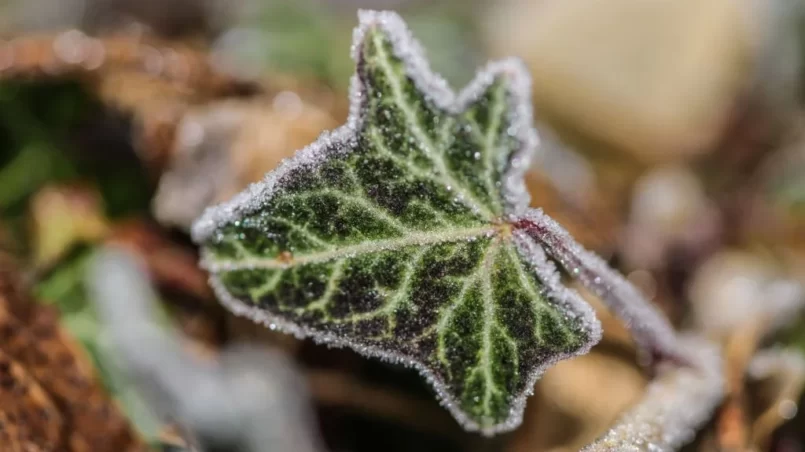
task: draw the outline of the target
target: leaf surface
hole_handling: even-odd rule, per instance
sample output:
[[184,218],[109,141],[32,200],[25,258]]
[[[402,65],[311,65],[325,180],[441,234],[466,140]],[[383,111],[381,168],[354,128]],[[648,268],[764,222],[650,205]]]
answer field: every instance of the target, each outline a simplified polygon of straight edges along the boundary
[[559,283],[557,273],[531,238],[513,228],[510,220],[529,204],[522,176],[536,143],[529,103],[529,80],[519,62],[511,60],[490,64],[459,96],[454,95],[442,80],[430,72],[420,50],[396,14],[363,12],[352,49],[357,68],[352,87],[352,113],[346,126],[324,136],[232,200],[208,210],[194,225],[193,236],[203,247],[203,264],[219,297],[231,310],[285,331],[416,367],[429,379],[447,407],[466,428],[490,434],[514,428],[520,422],[525,398],[541,371],[558,360],[586,352],[600,337],[599,327],[590,308]]

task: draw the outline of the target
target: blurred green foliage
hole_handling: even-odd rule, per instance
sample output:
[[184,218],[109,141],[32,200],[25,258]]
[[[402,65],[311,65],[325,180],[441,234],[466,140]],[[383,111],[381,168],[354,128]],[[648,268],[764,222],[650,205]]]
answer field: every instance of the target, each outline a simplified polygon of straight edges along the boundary
[[[220,42],[235,67],[250,67],[258,73],[278,72],[312,77],[342,90],[346,89],[355,65],[348,56],[356,19],[354,9],[313,0],[256,1],[252,7]],[[467,1],[413,2],[398,9],[417,38],[426,50],[435,71],[443,75],[455,87],[462,87],[473,75],[476,67],[483,62],[475,19],[467,5]]]
[[[147,212],[151,191],[146,175],[131,147],[130,126],[123,115],[109,111],[79,83],[67,81],[8,81],[0,83],[0,201],[0,225],[11,234],[15,248],[13,252],[25,255],[30,242],[28,208],[31,197],[45,185],[57,183],[87,183],[100,191],[108,217],[115,218]],[[81,343],[93,362],[110,394],[121,402],[122,407],[146,440],[154,441],[160,424],[138,395],[131,390],[123,376],[108,360],[111,354],[109,341],[101,333],[98,317],[88,298],[84,282],[86,266],[93,251],[90,245],[74,250],[38,277],[34,289],[36,298],[46,303],[56,305],[62,314],[62,324]]]
[[[0,215],[4,218],[13,217],[24,213],[28,198],[46,183],[73,182],[90,183],[97,186],[103,197],[108,216],[115,217],[147,211],[151,192],[146,176],[131,146],[131,139],[124,114],[109,111],[79,83],[68,81],[7,81],[0,84],[0,202]],[[109,115],[118,117],[118,136],[109,135]]]
[[[101,324],[94,306],[89,300],[85,280],[86,271],[94,253],[92,247],[83,247],[76,250],[35,286],[35,297],[42,302],[57,306],[61,313],[61,323],[81,344],[91,359],[100,378],[110,395],[120,403],[123,410],[146,441],[153,443],[157,440],[162,423],[137,392],[132,388],[127,379],[113,361],[114,353],[110,339],[101,329]],[[162,311],[162,317],[167,320],[167,315]]]

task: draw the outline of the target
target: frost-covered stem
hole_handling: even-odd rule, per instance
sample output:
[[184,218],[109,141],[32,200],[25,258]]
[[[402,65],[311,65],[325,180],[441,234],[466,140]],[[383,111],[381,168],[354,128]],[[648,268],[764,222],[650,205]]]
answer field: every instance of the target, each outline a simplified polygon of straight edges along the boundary
[[649,302],[640,293],[635,287],[597,255],[587,250],[577,243],[568,232],[539,209],[531,209],[521,216],[513,219],[511,223],[514,228],[525,232],[544,248],[546,252],[587,288],[601,299],[613,313],[621,319],[630,331],[636,343],[653,361],[657,358],[684,363],[689,362],[679,345],[676,332],[666,318]]
[[722,370],[722,360],[716,345],[702,338],[687,337],[679,340],[693,366],[666,368],[650,383],[642,400],[622,416],[616,424],[597,441],[583,449],[583,452],[660,452],[673,451],[692,440],[697,429],[707,422],[723,397],[724,389]]

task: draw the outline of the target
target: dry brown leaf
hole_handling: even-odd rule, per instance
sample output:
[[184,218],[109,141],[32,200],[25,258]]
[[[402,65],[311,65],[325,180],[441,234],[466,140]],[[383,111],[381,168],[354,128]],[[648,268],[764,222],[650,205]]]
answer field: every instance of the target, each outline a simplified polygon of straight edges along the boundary
[[749,365],[758,348],[763,332],[767,327],[766,322],[759,321],[733,332],[725,341],[724,351],[726,386],[727,392],[724,403],[716,417],[716,443],[721,450],[740,452],[749,450],[750,431],[745,376]]
[[137,150],[145,162],[156,172],[160,171],[173,142],[176,126],[188,107],[223,97],[250,94],[260,90],[255,83],[239,80],[216,70],[206,53],[181,43],[165,41],[139,35],[118,35],[90,37],[77,30],[70,30],[57,34],[39,34],[20,36],[0,41],[0,80],[19,79],[65,78],[80,80],[107,105],[132,114],[137,129],[134,139]]
[[[83,350],[67,332],[60,327],[58,313],[54,308],[33,303],[22,292],[18,292],[22,287],[10,269],[0,274],[2,293],[0,299],[0,353],[16,364],[5,369],[17,369],[8,382],[33,380],[39,390],[29,393],[33,403],[41,403],[45,396],[52,402],[54,414],[42,410],[39,417],[27,416],[26,429],[46,429],[57,428],[62,445],[41,450],[67,450],[72,452],[133,451],[146,449],[121,412],[102,387],[89,360]],[[0,404],[0,410],[7,417],[15,412],[6,410],[6,404]],[[14,396],[14,390],[2,391]]]
[[[47,393],[27,371],[25,367],[0,350],[0,428],[0,450],[12,452],[47,451],[56,450],[62,443],[64,424],[61,414]],[[6,326],[0,326],[0,330],[5,330]]]
[[153,205],[156,217],[163,223],[187,229],[206,207],[229,198],[250,184],[259,180],[283,160],[313,141],[322,131],[335,128],[339,123],[331,113],[304,99],[294,91],[286,90],[276,93],[272,99],[261,98],[253,100],[232,100],[211,104],[191,110],[183,118],[176,132],[176,139],[167,170],[163,175]]
[[609,205],[605,197],[598,196],[599,193],[583,193],[584,201],[581,206],[566,197],[543,175],[536,170],[526,173],[526,184],[532,198],[531,205],[538,206],[567,229],[573,237],[586,247],[604,254],[612,253],[617,244],[616,239],[620,221],[613,206]]
[[337,406],[359,411],[369,416],[390,419],[423,432],[436,432],[459,438],[462,431],[450,416],[429,398],[417,398],[403,392],[361,381],[348,373],[331,370],[311,370],[306,373],[312,398],[319,404],[325,406]]
[[217,351],[224,339],[226,314],[223,309],[217,302],[207,282],[208,275],[197,266],[198,257],[193,249],[179,245],[165,236],[164,232],[152,224],[138,220],[131,220],[114,225],[106,243],[133,253],[143,262],[152,281],[167,294],[166,301],[174,320],[182,331],[190,340],[186,345],[203,355]]
[[767,450],[773,435],[779,427],[796,415],[798,409],[797,402],[801,397],[802,392],[805,387],[805,360],[799,351],[790,349],[770,349],[759,352],[753,359],[749,367],[749,379],[760,384],[764,391],[756,390],[755,399],[762,391],[766,402],[751,422],[751,443],[759,450]]
[[141,73],[173,83],[179,90],[208,97],[224,96],[249,90],[253,86],[217,72],[205,53],[175,42],[167,42],[139,36],[118,36],[90,37],[78,30],[69,30],[61,33],[23,36],[14,37],[0,42],[0,80],[15,77],[78,77],[90,80],[103,76],[105,71],[129,71]]
[[120,451],[139,445],[139,440],[131,429],[127,420],[101,387],[88,358],[77,344],[58,326],[58,315],[52,308],[43,306],[34,310],[29,324],[25,325],[6,311],[0,311],[0,340],[4,351],[22,365],[50,396],[63,415],[69,438],[72,451]]
[[154,225],[140,220],[129,220],[114,225],[105,243],[123,248],[139,256],[146,264],[151,278],[162,288],[171,290],[194,297],[200,300],[214,300],[213,292],[207,283],[207,274],[197,266],[198,257],[191,248],[183,247],[170,240],[163,232]]

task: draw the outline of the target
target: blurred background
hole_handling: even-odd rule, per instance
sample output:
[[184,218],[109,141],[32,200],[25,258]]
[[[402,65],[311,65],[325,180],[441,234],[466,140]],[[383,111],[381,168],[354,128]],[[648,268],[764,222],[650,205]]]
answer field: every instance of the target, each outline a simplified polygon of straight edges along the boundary
[[[153,450],[507,451],[574,451],[595,439],[641,396],[651,376],[636,363],[634,346],[626,330],[592,295],[581,292],[597,308],[606,335],[591,354],[558,364],[537,385],[520,429],[491,439],[462,431],[416,372],[276,333],[226,313],[213,298],[186,231],[205,206],[227,199],[346,117],[348,80],[354,68],[348,51],[358,8],[398,10],[425,48],[433,68],[458,89],[470,80],[478,66],[495,57],[520,56],[533,76],[533,102],[544,143],[527,178],[532,200],[623,273],[681,329],[706,335],[723,346],[728,395],[712,420],[685,451],[805,451],[805,414],[798,412],[805,380],[805,320],[798,315],[805,298],[805,0],[0,0],[0,387],[22,389],[0,393],[0,449],[92,451]],[[110,247],[127,250],[129,258],[106,256],[108,274],[91,272],[97,255]],[[130,305],[119,301],[105,279],[113,280]],[[273,440],[245,441],[261,432]]]

